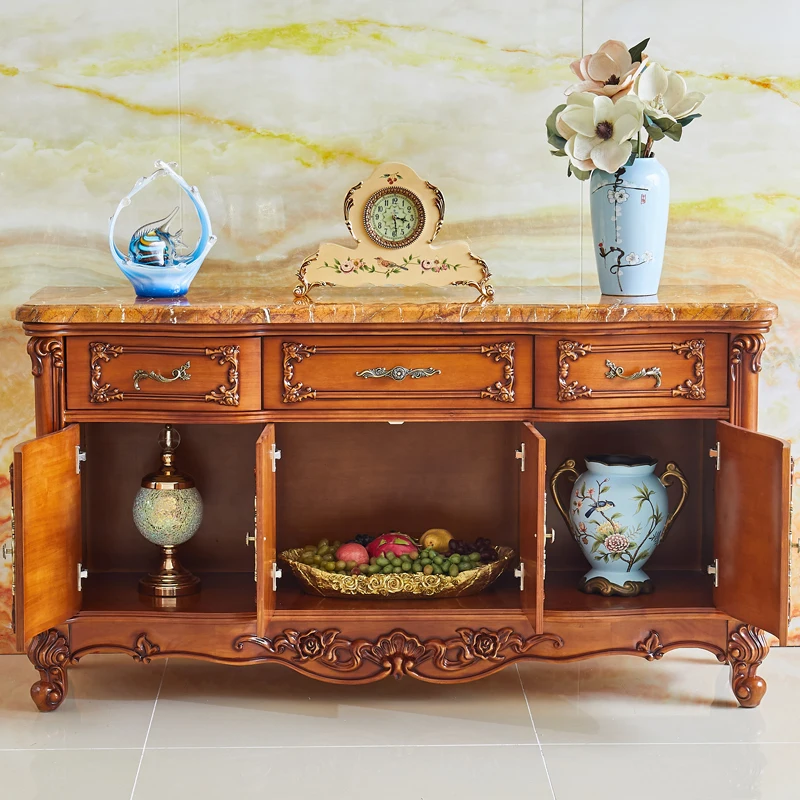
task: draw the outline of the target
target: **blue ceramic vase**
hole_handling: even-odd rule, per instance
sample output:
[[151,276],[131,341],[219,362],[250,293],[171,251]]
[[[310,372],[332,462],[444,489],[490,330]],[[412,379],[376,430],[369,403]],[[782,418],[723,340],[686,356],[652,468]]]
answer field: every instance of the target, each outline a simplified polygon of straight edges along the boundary
[[662,268],[669,209],[669,176],[663,166],[654,158],[636,158],[613,174],[596,169],[592,173],[590,183],[590,201],[594,247],[601,291],[604,295],[623,296],[649,296],[657,294]]
[[[573,536],[592,568],[584,576],[578,588],[585,592],[607,595],[633,596],[653,592],[653,585],[643,567],[668,532],[688,493],[688,485],[679,467],[670,462],[660,477],[655,474],[657,460],[648,456],[594,455],[585,458],[587,471],[579,476],[573,459],[563,463],[551,478],[551,493]],[[564,474],[575,478],[568,508],[564,507],[557,493],[557,480]],[[682,490],[681,498],[672,513],[668,511],[667,487],[674,479],[678,479]]]

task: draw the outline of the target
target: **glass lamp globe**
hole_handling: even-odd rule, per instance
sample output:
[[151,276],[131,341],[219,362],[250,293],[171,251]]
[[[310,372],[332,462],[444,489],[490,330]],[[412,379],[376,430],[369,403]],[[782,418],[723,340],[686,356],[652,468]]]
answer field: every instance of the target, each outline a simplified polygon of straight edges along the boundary
[[180,443],[180,435],[171,425],[166,425],[161,432],[158,440],[161,447],[161,465],[159,470],[144,477],[133,503],[133,522],[143,537],[162,549],[162,560],[159,570],[142,578],[139,583],[139,593],[161,597],[176,597],[197,593],[200,588],[200,579],[193,575],[179,563],[175,553],[177,547],[190,539],[196,532],[202,522],[203,512],[202,499],[191,476],[178,472],[174,462],[174,453]]

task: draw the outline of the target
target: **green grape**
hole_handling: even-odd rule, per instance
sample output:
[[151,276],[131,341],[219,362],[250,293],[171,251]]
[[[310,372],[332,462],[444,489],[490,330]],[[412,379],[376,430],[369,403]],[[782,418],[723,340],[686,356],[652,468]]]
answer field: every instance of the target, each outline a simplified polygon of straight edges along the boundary
[[379,565],[375,564],[369,566],[369,574],[375,574],[381,571],[382,568]]
[[449,569],[449,575],[452,577],[456,577],[459,573],[459,568],[457,564],[451,564],[451,565]]
[[387,558],[383,556],[377,558],[375,563],[381,567],[383,567],[387,566],[389,562]]
[[320,539],[317,545],[317,549],[327,546],[329,543],[328,539],[324,538]]
[[351,570],[355,568],[357,565],[355,561],[350,560],[346,562],[346,566],[347,570]]
[[392,566],[392,572],[396,574],[400,574],[402,571],[402,567],[398,566],[394,566],[393,568]]
[[412,564],[412,569],[414,573],[419,573],[423,571],[424,567],[420,562],[419,559]]
[[398,567],[402,565],[402,561],[400,558],[396,557],[389,560],[393,567]]
[[387,564],[381,568],[382,573],[385,574],[390,574],[392,573],[394,568],[391,565]]
[[437,555],[433,560],[433,563],[437,566],[441,567],[444,561],[444,560],[441,556]]
[[337,570],[344,570],[347,566],[346,562],[342,560],[337,560],[336,565]]
[[432,564],[428,564],[424,566],[422,570],[425,575],[431,575],[434,571],[434,567]]
[[395,553],[394,555],[393,551],[389,550],[390,551],[385,551],[384,554],[385,558],[390,562],[395,558]]
[[432,564],[434,574],[439,575],[441,575],[443,571],[441,566],[436,564]]
[[337,566],[337,562],[333,561],[327,561],[325,565],[326,570],[331,572],[336,570]]

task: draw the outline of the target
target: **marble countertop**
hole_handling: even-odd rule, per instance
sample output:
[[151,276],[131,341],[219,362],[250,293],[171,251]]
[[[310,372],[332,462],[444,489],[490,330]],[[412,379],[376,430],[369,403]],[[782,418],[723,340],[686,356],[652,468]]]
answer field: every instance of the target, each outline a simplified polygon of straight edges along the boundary
[[228,324],[343,323],[532,323],[549,322],[574,323],[670,321],[693,322],[703,321],[760,322],[777,318],[776,304],[758,298],[743,286],[663,286],[657,297],[639,298],[620,298],[601,296],[598,290],[555,286],[497,287],[493,301],[476,302],[468,290],[457,288],[440,290],[418,289],[321,289],[313,301],[295,299],[291,289],[236,287],[224,289],[192,289],[184,299],[138,299],[129,287],[47,287],[16,309],[15,319],[25,323],[60,324]]

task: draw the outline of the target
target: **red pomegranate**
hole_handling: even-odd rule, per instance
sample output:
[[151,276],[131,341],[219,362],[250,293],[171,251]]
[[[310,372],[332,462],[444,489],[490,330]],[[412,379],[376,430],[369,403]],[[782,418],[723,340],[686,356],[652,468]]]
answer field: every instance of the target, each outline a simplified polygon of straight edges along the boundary
[[400,556],[408,554],[416,554],[419,548],[410,537],[401,533],[388,533],[380,536],[373,540],[367,547],[367,551],[370,557],[379,557],[390,551],[396,556]]
[[335,556],[337,560],[348,562],[352,561],[358,565],[364,563],[369,563],[370,556],[369,556],[366,548],[357,543],[347,543],[340,546],[336,552]]

